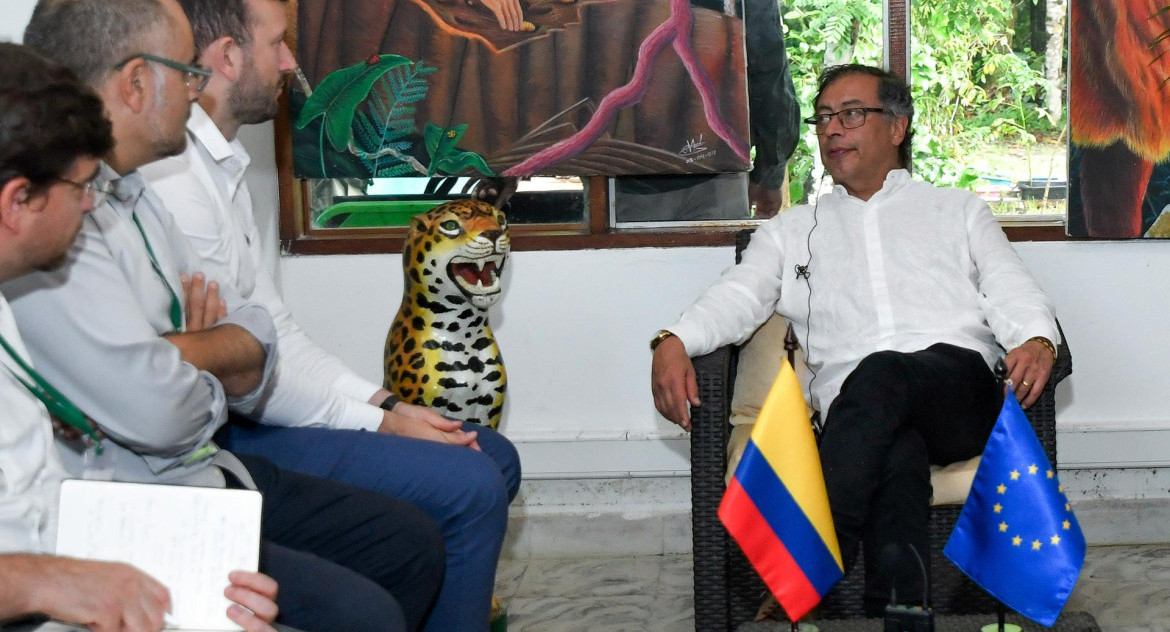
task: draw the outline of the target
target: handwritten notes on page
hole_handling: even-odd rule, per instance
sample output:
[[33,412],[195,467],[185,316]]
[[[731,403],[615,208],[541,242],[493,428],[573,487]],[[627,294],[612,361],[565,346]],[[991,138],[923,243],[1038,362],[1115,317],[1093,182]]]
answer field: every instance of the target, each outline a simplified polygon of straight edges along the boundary
[[168,587],[174,609],[167,627],[188,630],[241,630],[225,616],[230,603],[223,595],[230,570],[258,570],[261,514],[261,496],[257,491],[80,480],[67,480],[62,484],[57,545],[58,555],[88,559],[125,562],[142,570]]

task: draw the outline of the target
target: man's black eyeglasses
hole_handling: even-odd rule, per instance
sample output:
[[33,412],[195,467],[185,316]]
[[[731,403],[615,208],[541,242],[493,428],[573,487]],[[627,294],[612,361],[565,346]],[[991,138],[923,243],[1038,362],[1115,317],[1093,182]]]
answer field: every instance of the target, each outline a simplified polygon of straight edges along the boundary
[[868,113],[873,112],[877,113],[886,112],[886,108],[870,107],[855,107],[833,112],[818,113],[805,119],[804,123],[815,126],[818,135],[824,131],[834,117],[838,117],[843,128],[850,129],[861,127],[865,122]]
[[197,65],[191,65],[147,53],[137,53],[128,57],[114,66],[114,70],[121,70],[126,64],[135,59],[141,58],[147,61],[154,62],[179,71],[185,73],[185,82],[188,88],[200,92],[205,88],[213,74],[211,70]]

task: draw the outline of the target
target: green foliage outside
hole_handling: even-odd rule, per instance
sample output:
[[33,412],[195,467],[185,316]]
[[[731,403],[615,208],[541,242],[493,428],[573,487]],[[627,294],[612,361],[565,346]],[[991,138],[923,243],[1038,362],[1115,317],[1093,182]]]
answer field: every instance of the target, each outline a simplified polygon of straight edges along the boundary
[[[912,2],[911,86],[916,106],[913,164],[917,177],[946,186],[972,187],[979,179],[970,159],[994,144],[1019,144],[1029,148],[1042,137],[1055,138],[1063,125],[1062,112],[1048,113],[1043,110],[1043,51],[1028,50],[1028,31],[1017,37],[1016,10],[1021,3],[1029,5],[1035,0],[949,0],[942,2]],[[882,57],[882,3],[878,0],[783,0],[782,5],[788,53],[803,117],[811,115],[817,77],[829,60],[880,65]],[[815,135],[807,128],[790,164],[793,203],[803,202],[816,148]]]

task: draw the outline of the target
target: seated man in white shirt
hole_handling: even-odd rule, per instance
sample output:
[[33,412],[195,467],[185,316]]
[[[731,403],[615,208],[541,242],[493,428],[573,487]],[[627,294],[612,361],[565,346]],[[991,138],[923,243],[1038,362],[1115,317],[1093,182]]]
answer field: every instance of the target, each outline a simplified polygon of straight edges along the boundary
[[[171,602],[166,587],[130,565],[53,556],[59,487],[67,475],[57,455],[48,408],[37,396],[36,372],[22,342],[8,302],[0,295],[0,454],[0,623],[25,615],[40,614],[102,630],[160,631]],[[103,114],[102,100],[81,85],[74,74],[15,44],[0,43],[0,282],[61,264],[94,200],[94,180],[100,159],[113,145],[110,125]],[[228,617],[250,632],[271,632],[276,610],[276,582],[262,574],[238,571],[225,581],[227,596],[237,604],[228,609]],[[70,402],[39,391],[58,407],[70,408]]]
[[915,603],[922,594],[921,578],[908,544],[929,564],[927,529],[930,496],[929,465],[965,460],[982,452],[1004,396],[992,371],[1005,347],[1008,376],[1025,408],[1038,399],[1054,364],[1057,332],[1052,304],[1023,265],[985,203],[971,193],[913,181],[908,173],[913,105],[907,84],[881,69],[854,65],[829,68],[822,76],[810,124],[815,126],[824,164],[834,180],[834,190],[814,204],[794,208],[759,226],[739,264],[730,269],[653,342],[652,388],[656,407],[665,417],[689,430],[689,405],[700,406],[691,358],[745,339],[774,312],[784,315],[802,340],[809,371],[806,399],[823,416],[817,440],[836,532],[847,567],[864,542],[867,614],[879,616],[894,587],[901,603]]
[[[102,99],[116,142],[100,163],[97,183],[110,193],[83,221],[81,231],[60,268],[32,272],[2,285],[38,371],[91,417],[110,439],[105,450],[116,458],[110,469],[117,480],[223,487],[253,487],[262,493],[260,568],[279,582],[280,622],[308,630],[416,630],[422,627],[443,579],[445,553],[438,525],[418,507],[383,494],[278,468],[264,459],[220,449],[211,439],[232,410],[252,412],[274,373],[277,338],[273,319],[262,305],[243,299],[226,283],[217,289],[223,303],[184,290],[182,279],[203,269],[203,263],[137,170],[142,165],[182,151],[186,145],[185,122],[209,72],[193,64],[195,49],[189,22],[175,0],[42,0],[35,8],[23,35],[26,46],[73,69]],[[58,451],[67,470],[79,476],[86,465],[84,454],[59,441]]]
[[145,166],[140,170],[157,191],[165,191],[164,204],[203,259],[206,277],[235,288],[243,297],[264,305],[276,322],[279,354],[274,379],[254,413],[226,425],[215,439],[233,452],[259,455],[285,468],[371,489],[418,505],[440,524],[447,552],[447,569],[440,595],[427,623],[426,630],[486,630],[496,567],[507,524],[507,505],[519,488],[520,469],[517,451],[505,437],[489,428],[445,419],[433,410],[396,401],[384,388],[363,378],[307,336],[282,301],[263,258],[261,237],[253,216],[253,200],[244,178],[251,159],[236,135],[242,126],[270,121],[277,113],[278,99],[296,62],[285,44],[287,4],[281,0],[179,0],[192,24],[199,62],[213,72],[187,122],[187,149],[181,154]]

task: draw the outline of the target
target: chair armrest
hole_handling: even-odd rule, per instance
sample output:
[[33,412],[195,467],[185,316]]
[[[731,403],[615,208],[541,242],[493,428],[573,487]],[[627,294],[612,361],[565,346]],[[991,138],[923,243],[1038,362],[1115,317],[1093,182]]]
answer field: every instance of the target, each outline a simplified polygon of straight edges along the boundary
[[1056,438],[1055,395],[1056,386],[1072,372],[1072,359],[1065,335],[1057,321],[1057,326],[1061,337],[1061,341],[1057,348],[1058,352],[1057,358],[1040,398],[1025,412],[1052,465],[1058,467]]
[[724,347],[693,360],[702,406],[692,408],[691,469],[693,561],[696,629],[721,631],[730,629],[728,559],[731,550],[729,537],[718,518],[717,511],[725,489],[724,476],[727,461],[726,448],[729,432],[729,414],[737,351],[736,347]]
[[1072,363],[1071,354],[1065,334],[1058,321],[1057,326],[1062,341],[1057,345],[1058,356],[1049,379],[1049,383],[1054,386],[1067,377],[1072,373]]
[[731,401],[735,375],[735,362],[739,350],[731,345],[717,349],[711,353],[693,359],[701,406],[691,408],[692,434],[691,440],[692,452],[692,480],[697,469],[700,473],[715,472],[719,481],[718,492],[721,497],[723,489],[723,476],[727,463],[726,448],[730,432],[729,422]]

